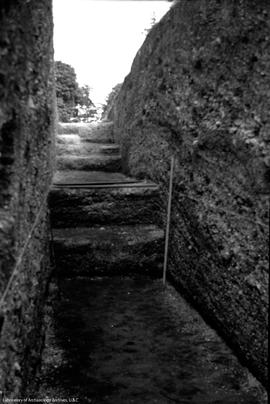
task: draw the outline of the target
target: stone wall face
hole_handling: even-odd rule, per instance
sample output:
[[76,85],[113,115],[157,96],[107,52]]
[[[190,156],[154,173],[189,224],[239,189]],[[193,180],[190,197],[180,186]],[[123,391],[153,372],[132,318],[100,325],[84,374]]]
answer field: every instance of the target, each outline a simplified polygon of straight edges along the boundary
[[42,332],[42,312],[46,288],[50,271],[49,237],[47,195],[51,181],[54,157],[54,127],[55,105],[53,65],[53,25],[51,0],[1,0],[0,5],[0,190],[0,296],[5,297],[1,307],[0,356],[0,389],[9,397],[16,397],[24,389],[38,359]]
[[174,5],[170,11],[150,33],[135,59],[130,73],[126,78],[114,109],[115,131],[117,139],[122,144],[123,164],[125,170],[139,177],[148,177],[161,184],[163,192],[161,220],[165,223],[170,155],[175,152],[176,158],[169,260],[169,273],[182,291],[199,309],[204,316],[218,329],[262,383],[266,384],[267,376],[268,232],[268,204],[270,176],[270,6],[267,0],[248,0],[244,1],[222,0],[183,0]]

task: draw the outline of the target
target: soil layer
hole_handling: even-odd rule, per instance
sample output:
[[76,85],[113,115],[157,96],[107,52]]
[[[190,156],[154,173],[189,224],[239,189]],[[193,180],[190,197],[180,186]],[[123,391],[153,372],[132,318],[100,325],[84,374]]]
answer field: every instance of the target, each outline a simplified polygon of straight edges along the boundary
[[181,297],[169,284],[164,288],[160,280],[153,280],[146,277],[135,277],[62,279],[52,287],[47,313],[47,332],[40,376],[36,382],[34,397],[53,399],[75,400],[79,403],[105,404],[148,404],[158,403],[227,404],[255,404],[267,402],[263,388],[245,368],[241,366],[236,358],[223,341]]

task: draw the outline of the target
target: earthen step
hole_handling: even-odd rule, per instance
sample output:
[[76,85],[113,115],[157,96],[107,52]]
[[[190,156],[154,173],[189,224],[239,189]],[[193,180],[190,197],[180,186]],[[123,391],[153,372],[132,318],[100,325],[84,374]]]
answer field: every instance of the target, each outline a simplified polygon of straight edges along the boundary
[[113,143],[114,141],[113,128],[113,123],[111,122],[98,122],[100,123],[96,123],[90,124],[80,127],[79,132],[80,136],[83,141],[99,143]]
[[57,164],[57,170],[92,170],[97,171],[95,170],[110,171],[116,171],[120,170],[121,166],[121,159],[120,155],[114,155],[110,156],[99,154],[92,154],[85,156],[71,155],[67,155],[65,154],[61,156],[57,156],[56,160]]
[[81,123],[65,123],[59,122],[57,126],[57,132],[60,134],[78,134],[81,126],[85,124]]
[[155,183],[145,180],[139,181],[131,177],[126,176],[121,173],[116,173],[97,171],[58,171],[55,175],[53,181],[54,185],[50,193],[51,220],[54,227],[74,227],[105,223],[112,224],[112,223],[121,224],[143,223],[148,224],[158,222],[157,213],[160,205],[159,188]]
[[92,132],[94,133],[89,133],[86,131],[82,131],[82,134],[81,132],[80,136],[82,142],[101,143],[101,144],[106,143],[114,143],[114,140],[113,135],[105,133],[100,133]]
[[135,226],[110,226],[86,228],[75,228],[53,229],[54,248],[54,252],[56,259],[56,265],[59,275],[64,276],[86,276],[116,274],[139,273],[152,273],[157,275],[161,275],[163,256],[163,252],[164,232],[156,226],[152,225],[145,226],[139,225]]
[[72,135],[76,134],[80,136],[83,140],[91,142],[100,143],[113,143],[114,139],[113,132],[113,122],[94,122],[92,123],[59,123],[58,126],[57,131],[59,135]]
[[57,145],[74,144],[78,144],[81,142],[81,138],[80,138],[79,134],[57,134],[56,139],[56,143]]
[[[103,173],[103,176],[88,175],[84,172],[83,181],[78,171],[75,176],[71,172],[69,176],[59,175],[55,177],[55,184],[50,193],[49,202],[51,210],[51,220],[53,227],[82,227],[105,223],[110,224],[153,224],[158,222],[157,213],[160,202],[158,186],[153,183],[145,181],[140,182],[120,174],[116,173]],[[85,181],[88,177],[89,186]],[[74,187],[76,183],[82,184]],[[65,186],[65,182],[69,184]]]
[[[53,184],[63,184],[70,183],[68,184],[87,183],[107,183],[112,182],[110,183],[123,182],[130,182],[134,180],[134,178],[126,176],[125,174],[118,172],[89,171],[77,170],[68,170],[62,171],[60,170],[55,173],[53,180]],[[149,184],[153,184],[152,182],[148,182]]]
[[85,156],[89,154],[113,155],[119,155],[119,146],[116,144],[111,143],[111,144],[92,143],[86,142],[81,142],[80,139],[77,143],[73,143],[69,142],[65,143],[57,144],[56,148],[56,152],[58,156],[67,154],[72,155],[83,155]]

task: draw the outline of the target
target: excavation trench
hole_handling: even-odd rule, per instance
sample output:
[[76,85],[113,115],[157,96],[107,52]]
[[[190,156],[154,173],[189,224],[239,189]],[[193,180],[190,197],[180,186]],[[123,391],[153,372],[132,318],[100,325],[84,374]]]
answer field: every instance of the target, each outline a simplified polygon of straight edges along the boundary
[[[52,240],[55,262],[55,274],[50,289],[46,310],[46,326],[45,341],[39,374],[29,389],[29,396],[37,397],[45,402],[71,402],[99,404],[154,404],[180,403],[253,404],[266,403],[265,393],[262,387],[239,361],[222,340],[169,284],[163,285],[161,279],[164,248],[164,231],[157,224],[160,201],[158,185],[147,181],[143,182],[127,177],[123,173],[115,171],[119,165],[120,157],[115,158],[116,144],[113,148],[113,158],[107,154],[104,160],[104,150],[111,145],[111,126],[107,123],[93,128],[89,127],[79,134],[74,154],[66,155],[73,141],[72,135],[58,135],[58,167],[50,197]],[[87,141],[87,155],[83,152]]]
[[[177,176],[174,186],[169,268],[170,276],[221,333],[262,382],[267,385],[268,228],[269,160],[269,1],[179,1],[147,37],[135,60],[112,109],[114,122],[87,123],[59,125],[56,140],[56,157],[57,171],[51,189],[51,178],[55,164],[55,97],[53,59],[53,21],[51,0],[23,1],[1,1],[0,46],[1,62],[0,85],[0,164],[1,174],[0,279],[1,298],[0,331],[0,397],[16,402],[23,389],[26,402],[137,403],[266,403],[265,392],[224,343],[170,285],[164,288],[161,281],[169,159],[173,149],[177,155]],[[49,206],[56,267],[46,306],[46,318],[43,325],[43,311],[50,272],[49,254],[47,192],[51,192]],[[39,374],[33,379],[41,349],[40,337],[46,330]],[[131,175],[154,180],[142,183],[121,173],[122,166]]]

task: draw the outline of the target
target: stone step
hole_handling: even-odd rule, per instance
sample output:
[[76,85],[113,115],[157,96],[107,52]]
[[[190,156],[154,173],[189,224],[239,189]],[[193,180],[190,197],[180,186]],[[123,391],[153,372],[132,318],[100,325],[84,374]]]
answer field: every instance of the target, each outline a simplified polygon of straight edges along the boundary
[[65,123],[59,122],[57,126],[57,133],[60,134],[78,134],[79,132],[80,127],[85,124],[79,123]]
[[84,126],[80,128],[79,132],[81,139],[88,142],[103,143],[114,143],[113,124],[112,122],[101,122],[99,123],[95,123],[87,125]]
[[[56,172],[53,179],[53,183],[58,185],[65,184],[70,183],[68,184],[89,183],[105,183],[112,182],[110,183],[123,182],[129,182],[134,181],[134,178],[126,176],[125,174],[118,172],[89,171],[75,170],[69,170],[61,171],[61,170]],[[150,184],[154,184],[153,182],[147,182]]]
[[79,134],[57,134],[56,139],[56,143],[57,145],[68,144],[78,144],[81,142],[81,138]]
[[[148,224],[152,224],[157,223],[160,200],[159,195],[159,189],[157,185],[151,182],[136,180],[118,173],[90,172],[77,171],[64,175],[68,172],[58,172],[54,178],[54,185],[50,193],[49,201],[51,212],[51,218],[52,226],[57,228],[64,227],[81,227],[90,226],[96,224],[137,224],[141,223]],[[74,185],[80,183],[80,188]]]
[[80,138],[85,141],[99,143],[113,143],[114,139],[113,132],[113,122],[95,122],[93,123],[59,123],[57,131],[59,135],[66,135],[72,136],[76,134],[80,136]]
[[65,154],[61,156],[57,156],[56,160],[57,164],[57,170],[91,170],[98,171],[96,170],[109,171],[116,171],[120,170],[121,166],[121,159],[120,155],[104,155],[96,153],[97,154],[91,154],[86,156],[74,155],[69,155]]
[[54,251],[57,271],[60,276],[86,276],[115,274],[114,275],[133,273],[151,273],[160,276],[162,269],[164,236],[164,232],[156,226],[152,225],[138,225],[136,226],[110,226],[86,228],[73,228],[53,229]]
[[82,142],[80,140],[76,143],[74,142],[61,143],[56,145],[56,152],[58,156],[67,154],[72,155],[83,155],[85,156],[91,154],[114,155],[119,154],[120,150],[118,145],[113,143],[109,144]]
[[112,134],[105,132],[100,132],[100,133],[95,131],[91,132],[86,131],[88,130],[83,130],[80,134],[81,141],[87,142],[98,143],[114,143],[114,138]]

